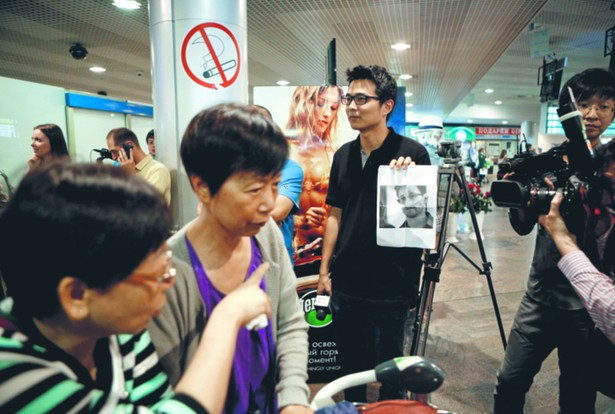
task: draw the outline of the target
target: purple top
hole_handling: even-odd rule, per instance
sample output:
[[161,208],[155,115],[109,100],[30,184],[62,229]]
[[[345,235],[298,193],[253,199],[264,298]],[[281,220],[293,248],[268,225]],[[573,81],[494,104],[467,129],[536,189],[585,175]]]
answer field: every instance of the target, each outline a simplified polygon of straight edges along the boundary
[[[273,364],[275,360],[274,353],[274,346],[271,320],[266,328],[254,331],[250,331],[245,328],[239,330],[236,351],[234,356],[230,382],[224,409],[225,414],[235,413],[240,414],[257,411],[264,414],[277,412],[277,402],[275,397],[273,376],[274,372]],[[197,281],[208,315],[212,312],[213,308],[226,296],[214,287],[206,273],[193,247],[186,236],[188,249]],[[251,275],[262,262],[262,256],[255,239],[251,237],[251,245],[252,255],[246,279]],[[266,292],[264,278],[260,284],[261,289]]]

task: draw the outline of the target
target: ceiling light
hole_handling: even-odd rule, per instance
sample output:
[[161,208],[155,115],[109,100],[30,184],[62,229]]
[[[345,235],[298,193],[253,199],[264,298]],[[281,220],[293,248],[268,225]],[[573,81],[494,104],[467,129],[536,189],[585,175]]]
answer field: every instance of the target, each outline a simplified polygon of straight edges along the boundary
[[96,73],[101,73],[106,72],[106,68],[98,66],[92,66],[94,67],[90,67],[89,70]]
[[279,80],[281,81],[277,81],[276,84],[280,86],[285,86],[289,85],[290,82],[285,80]]
[[413,96],[413,93],[411,92],[406,92],[405,95],[405,97],[409,97]]
[[400,51],[406,50],[410,48],[410,44],[404,43],[395,43],[397,44],[392,44],[391,47],[392,49]]
[[473,123],[473,120],[472,119],[468,119],[467,122],[468,123]]
[[494,92],[494,89],[488,88],[489,89],[485,89],[484,92],[489,94]]
[[412,103],[408,103],[407,102],[406,107],[413,107],[413,104]]
[[502,124],[508,124],[508,121],[504,120],[503,122],[502,120]]
[[408,80],[412,78],[412,75],[408,74],[403,74],[399,76],[399,79],[404,80]]
[[503,104],[502,103],[502,101],[498,100],[497,99],[494,103],[494,104],[499,105]]
[[131,0],[114,0],[112,4],[116,7],[127,10],[135,10],[140,8],[141,7],[141,3],[137,1]]

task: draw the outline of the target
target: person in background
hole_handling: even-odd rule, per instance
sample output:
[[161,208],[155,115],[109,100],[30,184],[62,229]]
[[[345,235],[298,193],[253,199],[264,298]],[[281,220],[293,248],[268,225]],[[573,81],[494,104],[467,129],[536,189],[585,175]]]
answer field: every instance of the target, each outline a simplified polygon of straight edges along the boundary
[[503,149],[500,154],[498,160],[498,164],[509,161],[508,160],[507,151],[506,149]]
[[[135,173],[157,188],[164,196],[166,201],[170,206],[171,198],[171,180],[169,171],[165,165],[154,159],[143,151],[135,134],[127,128],[113,128],[108,134],[106,139],[108,148],[114,160],[118,162],[123,169],[130,172]],[[127,154],[123,146],[126,143],[130,148],[130,154]]]
[[510,172],[510,166],[506,165],[501,166],[501,164],[508,163],[509,159],[507,155],[507,150],[503,149],[500,154],[499,158],[498,159],[498,166],[497,179],[499,180],[503,179],[503,177],[506,172]]
[[256,331],[243,330],[239,333],[238,346],[233,365],[230,388],[226,397],[225,412],[295,413],[308,413],[307,361],[308,348],[307,327],[296,291],[296,281],[280,230],[271,218],[277,197],[281,170],[288,156],[288,146],[285,136],[276,125],[253,106],[234,104],[224,104],[211,107],[197,114],[190,122],[183,136],[180,151],[184,167],[200,204],[198,217],[178,231],[169,241],[174,257],[188,264],[188,268],[178,272],[175,285],[168,291],[169,305],[153,321],[148,329],[161,356],[161,363],[174,384],[195,356],[203,327],[224,298],[238,289],[261,263],[271,264],[260,286],[271,296],[271,316],[266,326]]
[[484,148],[480,148],[478,152],[478,156],[477,171],[478,174],[477,179],[477,185],[481,185],[483,180],[485,177],[487,173],[487,159],[485,154],[485,150]]
[[[31,171],[25,177],[0,218],[0,267],[10,296],[0,304],[0,413],[85,412],[222,413],[238,331],[253,318],[262,313],[270,314],[269,299],[259,287],[265,268],[261,268],[251,279],[222,301],[210,317],[194,358],[173,392],[158,362],[156,352],[145,329],[148,323],[165,305],[165,292],[172,286],[174,271],[166,240],[170,231],[171,215],[162,195],[138,176],[112,166],[99,164],[71,164],[55,160]],[[33,233],[37,244],[46,246],[37,250],[35,260],[24,260],[32,251]]]
[[295,261],[297,275],[308,275],[317,273],[322,251],[322,239],[324,235],[324,225],[328,211],[325,200],[329,183],[329,172],[336,147],[338,118],[342,89],[337,86],[327,86],[315,87],[299,86],[294,92],[288,121],[286,125],[286,131],[290,145],[290,158],[297,161],[304,172],[304,178],[299,210],[294,217],[296,233],[294,243],[296,248]]
[[151,155],[154,159],[156,158],[156,154],[155,137],[154,131],[153,129],[148,132],[148,133],[146,137],[146,142],[148,149],[149,155]]
[[33,129],[32,136],[31,146],[33,150],[33,156],[27,162],[29,170],[36,166],[44,164],[52,159],[63,157],[70,158],[63,132],[59,126],[54,124],[42,124],[37,126]]
[[[406,167],[412,163],[430,165],[429,153],[419,142],[397,134],[392,128],[387,128],[387,122],[394,107],[397,95],[396,81],[384,67],[375,66],[358,66],[347,70],[348,93],[341,98],[351,127],[360,133],[356,139],[343,145],[335,154],[331,168],[329,188],[326,201],[331,207],[326,226],[317,292],[332,295],[332,304],[341,362],[346,374],[371,369],[377,364],[402,355],[406,324],[410,309],[416,305],[419,281],[422,267],[422,249],[382,247],[376,244],[377,202],[377,181],[378,169],[382,164],[398,168]],[[356,402],[366,402],[366,386],[345,389],[345,400]],[[384,384],[380,388],[380,399],[400,399],[404,392]]]
[[[535,248],[526,291],[521,301],[512,326],[504,359],[496,375],[494,398],[494,414],[523,413],[526,395],[543,362],[553,350],[557,348],[560,373],[559,382],[559,409],[561,413],[593,413],[596,396],[595,387],[590,379],[595,375],[593,366],[578,356],[590,354],[590,340],[593,330],[593,323],[581,300],[557,265],[562,256],[545,228],[539,224],[536,234]],[[589,69],[572,76],[561,89],[558,105],[563,106],[570,102],[568,87],[572,89],[582,115],[589,141],[594,143],[613,121],[615,102],[615,77],[603,69]],[[527,235],[533,230],[538,218],[536,212],[528,208],[509,209],[509,219],[514,230],[520,235]]]
[[478,151],[476,150],[475,141],[470,141],[467,153],[467,164],[470,168],[470,177],[475,181],[478,176]]
[[[276,199],[275,207],[271,215],[280,228],[284,237],[285,244],[292,264],[294,265],[293,258],[294,254],[293,239],[295,231],[294,226],[294,214],[298,211],[304,176],[303,170],[297,162],[288,158],[282,168],[280,182],[278,186],[278,195]],[[268,109],[260,105],[253,105],[256,109],[273,122],[273,117]]]

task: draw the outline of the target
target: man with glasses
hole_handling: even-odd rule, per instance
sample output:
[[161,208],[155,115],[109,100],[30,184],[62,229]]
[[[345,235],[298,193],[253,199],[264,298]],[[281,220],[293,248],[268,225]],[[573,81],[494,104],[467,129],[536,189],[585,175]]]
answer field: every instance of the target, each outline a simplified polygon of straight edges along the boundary
[[409,185],[395,186],[398,201],[406,218],[406,220],[398,227],[403,228],[433,228],[434,217],[427,211],[427,201],[426,186],[422,185],[417,186]]
[[[404,330],[409,310],[416,304],[422,262],[420,249],[384,247],[376,245],[377,183],[378,166],[389,165],[395,168],[404,168],[413,163],[426,165],[430,164],[428,152],[420,143],[397,134],[386,125],[396,101],[397,89],[396,82],[386,69],[378,66],[358,66],[346,72],[349,85],[348,93],[341,98],[351,127],[360,133],[355,140],[345,144],[335,153],[331,169],[328,193],[326,201],[332,207],[326,225],[323,246],[323,255],[319,276],[318,292],[331,294],[341,362],[345,372],[355,372],[373,368],[376,364],[403,354]],[[360,402],[366,401],[366,386],[345,390],[345,400]],[[383,385],[380,390],[380,400],[402,398],[400,391]]]
[[[535,248],[526,292],[522,299],[513,323],[504,359],[498,372],[494,396],[494,414],[522,413],[526,395],[543,362],[553,350],[557,348],[560,372],[559,383],[559,413],[594,413],[596,392],[591,380],[597,367],[588,362],[589,341],[593,328],[591,319],[570,283],[557,267],[561,255],[545,228],[538,225]],[[595,151],[600,145],[600,136],[614,120],[615,94],[615,76],[605,70],[592,68],[575,75],[563,86],[559,101],[560,106],[569,103],[568,87],[571,88],[582,115],[589,144]],[[525,209],[511,209],[509,215],[512,226],[518,234],[525,235],[531,232],[537,220],[536,213]],[[592,229],[589,234],[594,236],[603,234],[605,229],[598,233],[598,229]]]
[[[596,68],[592,68],[584,71],[576,75],[568,82],[572,88],[578,104],[578,107],[583,116],[583,123],[585,127],[586,135],[592,150],[595,151],[601,146],[600,135],[613,123],[615,103],[615,95],[610,93],[610,89],[606,86],[615,79],[611,73],[605,70]],[[562,87],[562,91],[567,90]]]

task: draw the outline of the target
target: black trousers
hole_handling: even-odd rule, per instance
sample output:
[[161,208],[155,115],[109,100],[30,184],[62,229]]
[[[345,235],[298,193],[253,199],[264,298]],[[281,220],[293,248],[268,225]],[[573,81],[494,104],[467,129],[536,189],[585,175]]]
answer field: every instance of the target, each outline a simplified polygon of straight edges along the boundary
[[559,414],[578,413],[591,414],[595,412],[596,392],[591,380],[592,371],[596,369],[589,361],[589,339],[594,326],[586,310],[563,310],[548,307],[535,302],[526,293],[520,303],[509,338],[504,360],[498,372],[494,396],[494,414],[513,413],[522,414],[525,401],[525,395],[531,386],[534,377],[539,371],[543,362],[553,350],[557,349],[560,372],[559,383]]
[[[377,364],[403,355],[403,347],[406,323],[410,314],[408,305],[359,299],[344,294],[334,289],[332,299],[333,321],[336,330],[339,355],[344,374],[348,374],[373,369]],[[366,386],[360,386],[345,390],[345,400],[352,402],[366,402]],[[403,390],[394,389],[383,384],[380,389],[379,400],[398,399],[403,399]]]

